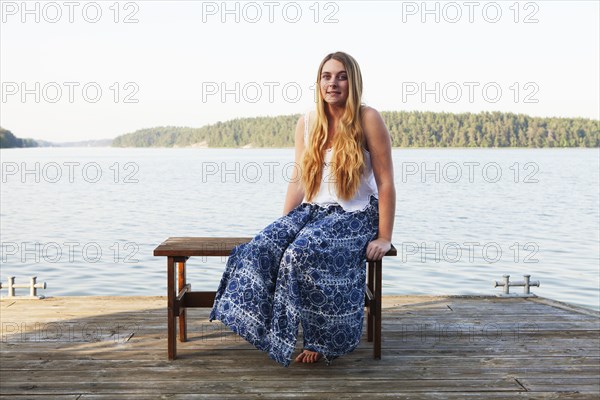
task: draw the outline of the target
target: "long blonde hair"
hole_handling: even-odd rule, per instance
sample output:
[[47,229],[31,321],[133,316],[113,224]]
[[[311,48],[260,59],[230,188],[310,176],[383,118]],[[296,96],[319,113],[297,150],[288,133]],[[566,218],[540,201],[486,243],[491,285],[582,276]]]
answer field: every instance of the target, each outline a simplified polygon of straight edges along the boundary
[[334,180],[336,193],[341,199],[348,200],[353,198],[359,187],[364,166],[364,158],[362,147],[364,141],[360,111],[362,92],[362,75],[358,64],[354,58],[343,52],[336,52],[327,55],[322,61],[318,69],[316,90],[317,94],[316,109],[316,121],[310,126],[308,145],[305,149],[302,160],[302,181],[307,199],[309,203],[319,191],[322,178],[325,146],[328,134],[328,120],[325,110],[325,102],[321,94],[321,74],[325,63],[331,59],[335,59],[344,65],[348,78],[349,89],[344,112],[336,129],[336,136],[333,143],[333,154],[331,166],[331,176]]

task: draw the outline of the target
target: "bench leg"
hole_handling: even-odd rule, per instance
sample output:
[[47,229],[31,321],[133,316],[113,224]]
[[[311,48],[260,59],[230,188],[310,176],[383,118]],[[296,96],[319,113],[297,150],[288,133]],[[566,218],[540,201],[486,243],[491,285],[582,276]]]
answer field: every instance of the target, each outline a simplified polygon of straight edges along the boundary
[[[181,303],[179,306],[178,319],[179,317],[179,341],[183,342],[187,341],[187,329],[186,312],[186,308],[181,306]],[[183,290],[186,285],[186,261],[178,261],[177,263],[178,267],[178,294]]]
[[375,359],[381,359],[381,320],[382,298],[382,260],[378,260],[373,262],[374,266],[374,280],[373,282],[375,289],[373,293],[375,302],[373,336],[374,334],[373,354]]
[[175,288],[175,262],[173,257],[168,257],[167,286],[168,310],[168,319],[167,323],[168,329],[168,359],[173,361],[176,357],[176,313],[175,315],[176,308],[175,295],[176,297]]
[[[371,305],[367,309],[367,338],[368,342],[373,342],[373,318],[374,314]],[[367,264],[367,286],[371,293],[374,293],[373,277],[374,265],[370,260]]]
[[[187,317],[187,312],[186,308],[181,306],[181,303],[179,306],[179,342],[187,342],[187,322],[186,315]],[[181,293],[181,290],[185,287],[186,283],[185,276],[185,261],[177,261],[178,268],[177,277],[178,285],[177,285],[179,289],[178,293]]]

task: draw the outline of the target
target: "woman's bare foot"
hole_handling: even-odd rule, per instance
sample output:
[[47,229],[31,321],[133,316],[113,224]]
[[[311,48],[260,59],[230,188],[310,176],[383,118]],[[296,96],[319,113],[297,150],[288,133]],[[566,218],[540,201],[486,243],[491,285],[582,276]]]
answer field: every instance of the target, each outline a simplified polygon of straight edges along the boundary
[[295,362],[308,363],[315,363],[319,361],[322,356],[320,353],[311,351],[309,350],[304,350],[296,357]]

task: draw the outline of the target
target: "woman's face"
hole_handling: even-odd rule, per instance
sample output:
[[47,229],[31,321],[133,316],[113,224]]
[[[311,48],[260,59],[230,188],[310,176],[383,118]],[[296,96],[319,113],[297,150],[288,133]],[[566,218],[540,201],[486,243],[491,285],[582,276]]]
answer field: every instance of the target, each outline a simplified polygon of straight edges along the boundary
[[321,95],[325,102],[331,105],[345,106],[349,89],[347,73],[343,64],[339,61],[334,59],[330,59],[323,65],[320,84]]

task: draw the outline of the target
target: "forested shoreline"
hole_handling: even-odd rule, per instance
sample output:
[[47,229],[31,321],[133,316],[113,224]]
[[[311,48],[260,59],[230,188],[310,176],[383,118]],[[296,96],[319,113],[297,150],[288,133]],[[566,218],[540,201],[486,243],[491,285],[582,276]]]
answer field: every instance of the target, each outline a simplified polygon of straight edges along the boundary
[[[554,147],[600,147],[600,121],[581,118],[552,118],[532,117],[522,114],[492,112],[452,114],[446,113],[394,111],[395,112],[380,112],[391,134],[393,147],[527,147],[531,148]],[[112,146],[119,147],[294,147],[294,130],[300,114],[270,117],[241,118],[197,128],[168,126],[145,129],[119,136],[113,140]]]
[[10,131],[0,127],[0,148],[13,148],[34,147],[38,147],[38,143],[32,139],[22,139],[17,137]]
[[[385,112],[380,112],[390,133],[393,147],[474,147],[478,148],[495,147],[523,147],[528,148],[579,147],[600,148],[600,121],[582,118],[532,117],[522,114],[496,112],[466,113],[457,114],[449,113],[395,111]],[[295,127],[300,114],[269,117],[239,118],[198,128],[169,126],[148,128],[121,135],[112,140],[96,140],[68,143],[54,143],[18,138],[10,131],[0,127],[0,148],[51,146],[77,146],[150,147],[190,147],[235,148],[243,147],[272,148],[293,147]]]

